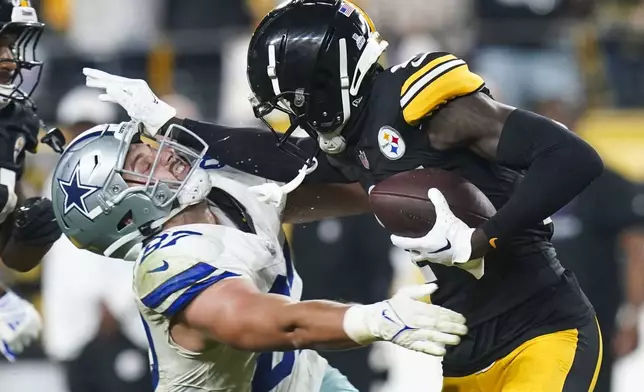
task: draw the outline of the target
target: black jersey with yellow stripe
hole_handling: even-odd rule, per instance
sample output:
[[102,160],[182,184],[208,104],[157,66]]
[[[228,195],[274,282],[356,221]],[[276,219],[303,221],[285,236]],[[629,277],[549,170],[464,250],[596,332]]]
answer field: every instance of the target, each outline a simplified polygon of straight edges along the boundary
[[[485,159],[464,148],[442,151],[432,148],[425,127],[431,127],[431,116],[451,101],[475,93],[490,94],[482,78],[470,70],[466,62],[449,53],[423,53],[404,63],[382,71],[376,77],[369,95],[360,104],[359,117],[347,132],[348,148],[342,155],[330,158],[346,175],[360,182],[367,191],[379,182],[399,172],[432,167],[455,171],[478,187],[499,210],[507,202],[522,178],[522,173],[499,165]],[[534,325],[551,325],[547,315],[557,314],[559,326],[563,323],[566,328],[574,328],[586,321],[591,308],[578,287],[575,278],[568,275],[557,259],[550,241],[554,226],[549,219],[520,232],[486,255],[485,275],[480,281],[459,268],[431,265],[440,289],[432,298],[434,302],[464,314],[476,342],[465,341],[450,351],[444,362],[445,371],[457,369],[466,373],[517,342],[518,336],[527,336]],[[560,294],[561,301],[547,300],[542,297],[551,295],[554,286]],[[538,304],[543,311],[525,308],[524,304]],[[503,316],[510,321],[496,327],[496,320]],[[552,305],[558,310],[545,310]]]
[[446,103],[454,99],[480,91],[487,91],[483,79],[478,75],[470,71],[465,61],[449,53],[437,52],[439,53],[425,53],[417,56],[407,62],[391,69],[394,73],[402,71],[406,74],[412,73],[405,79],[400,92],[400,104],[404,120],[409,124],[417,124],[423,119],[437,110]]

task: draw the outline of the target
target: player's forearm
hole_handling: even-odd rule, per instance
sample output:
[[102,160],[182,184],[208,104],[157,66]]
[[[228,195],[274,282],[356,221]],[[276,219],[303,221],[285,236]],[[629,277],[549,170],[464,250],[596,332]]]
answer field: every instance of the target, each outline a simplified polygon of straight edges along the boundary
[[240,333],[232,345],[239,349],[251,351],[258,351],[306,349],[320,349],[324,350],[343,349],[358,347],[357,343],[350,339],[345,332],[343,326],[344,316],[349,306],[329,301],[320,301],[286,302],[279,298],[273,298],[281,303],[267,306],[264,300],[264,306],[258,305],[253,314],[246,317],[238,326]]
[[2,253],[2,259],[5,265],[10,268],[19,272],[27,272],[38,266],[45,255],[51,248],[52,244],[44,245],[27,245],[18,243],[12,238],[10,238]]
[[302,185],[289,194],[284,212],[283,221],[287,223],[299,224],[326,219],[362,214],[370,211],[369,201],[368,196],[359,184],[336,184]]
[[500,137],[496,154],[497,162],[518,169],[527,169],[523,180],[510,199],[497,213],[481,227],[487,238],[498,238],[499,247],[505,237],[506,238],[521,230],[532,226],[542,221],[566,205],[594,179],[600,175],[603,169],[603,164],[598,154],[584,141],[562,126],[546,118],[517,109],[507,118]]
[[[173,119],[172,122],[180,124],[194,132],[210,146],[208,152],[209,156],[223,163],[241,171],[279,182],[289,182],[297,175],[302,166],[300,162],[280,150],[276,146],[277,142],[275,137],[270,131],[256,128],[235,128],[222,126],[210,123],[195,121],[188,119]],[[336,169],[330,165],[325,156],[321,155],[318,158],[318,168],[306,177],[305,183],[346,183],[350,182]],[[308,137],[299,139],[298,146],[301,150],[314,152],[316,142]]]

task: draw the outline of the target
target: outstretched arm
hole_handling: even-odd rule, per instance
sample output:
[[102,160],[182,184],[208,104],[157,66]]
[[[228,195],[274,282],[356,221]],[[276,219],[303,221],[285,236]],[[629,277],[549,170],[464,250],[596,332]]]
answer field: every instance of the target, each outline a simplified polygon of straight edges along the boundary
[[294,302],[282,295],[260,293],[247,279],[228,279],[210,287],[196,298],[178,317],[179,322],[189,327],[200,329],[211,339],[224,343],[238,349],[251,351],[290,350],[302,348],[346,349],[359,346],[344,333],[342,326],[344,316],[350,306],[328,301],[314,301]]
[[[466,334],[465,320],[461,315],[438,306],[421,302],[420,298],[429,295],[436,289],[435,285],[422,285],[404,289],[388,301],[367,305],[357,305],[351,306],[329,301],[308,301],[296,302],[282,295],[260,293],[248,279],[226,279],[209,287],[195,298],[176,318],[178,326],[200,331],[205,338],[220,342],[240,350],[255,351],[290,350],[307,348],[318,349],[347,349],[370,343],[377,340],[390,341],[407,348],[434,355],[445,355],[444,343],[454,345],[460,342],[459,335]],[[172,335],[175,340],[182,337]]]
[[303,184],[288,195],[284,212],[283,219],[285,223],[299,224],[339,217],[364,214],[370,212],[370,208],[368,195],[357,182],[352,184]]
[[[288,182],[296,176],[302,164],[276,148],[276,138],[270,131],[252,128],[232,128],[209,123],[177,118],[176,110],[156,96],[144,80],[127,78],[84,67],[83,72],[86,76],[86,86],[104,90],[104,94],[99,95],[100,100],[117,103],[125,109],[133,120],[140,121],[151,135],[156,135],[159,130],[173,123],[181,125],[193,131],[210,145],[209,155],[225,164],[242,171],[280,182]],[[310,183],[353,183],[355,179],[347,179],[339,171],[329,164],[325,157],[319,156],[318,169],[305,179]],[[302,138],[297,145],[300,149],[313,151],[316,141],[308,138]]]
[[[277,148],[277,142],[273,133],[265,129],[252,128],[246,127],[235,128],[187,119],[173,118],[167,125],[174,123],[181,125],[192,131],[204,140],[210,147],[208,152],[209,156],[241,171],[279,182],[289,182],[297,175],[302,163]],[[348,179],[337,169],[331,165],[324,154],[318,154],[318,168],[305,178],[304,184],[343,183],[350,183],[355,181]],[[313,152],[315,148],[315,141],[308,137],[302,137],[296,143],[301,150]]]
[[[278,149],[276,137],[269,130],[245,127],[233,128],[205,122],[177,118],[175,109],[156,97],[145,81],[125,78],[93,69],[82,70],[87,77],[86,84],[90,87],[98,88],[105,91],[98,99],[117,103],[122,106],[133,119],[141,122],[150,134],[155,135],[159,130],[174,124],[182,125],[201,137],[209,146],[208,155],[224,164],[241,171],[274,181],[287,183],[294,179],[302,167],[302,163]],[[319,154],[317,169],[306,176],[302,185],[295,190],[288,198],[285,215],[285,221],[299,223],[332,217],[352,215],[368,211],[368,200],[364,192],[360,192],[355,178],[348,178],[329,162],[325,154]],[[314,151],[316,141],[306,137],[297,140],[297,147],[304,151]],[[180,140],[188,146],[192,140]]]
[[[168,122],[182,125],[194,132],[210,146],[208,155],[238,170],[278,182],[288,182],[297,176],[302,164],[276,147],[276,139],[270,131],[253,128],[234,128],[186,119],[182,120],[175,118]],[[337,169],[331,165],[324,154],[319,154],[317,169],[305,177],[303,184],[288,195],[283,219],[285,223],[304,223],[337,217],[356,215],[369,212],[368,195],[357,182],[351,182]],[[300,139],[298,146],[304,150],[314,150],[315,141],[307,137]],[[189,143],[189,140],[179,140],[184,143]]]
[[567,204],[593,180],[600,175],[603,169],[603,163],[593,148],[561,124],[547,118],[497,102],[483,93],[476,93],[451,102],[427,120],[430,125],[427,129],[432,146],[443,150],[466,147],[482,157],[508,167],[526,171],[524,179],[510,199],[497,213],[472,234],[472,259],[480,258],[490,249],[490,240],[497,238],[491,243],[501,246],[504,238],[545,219]]

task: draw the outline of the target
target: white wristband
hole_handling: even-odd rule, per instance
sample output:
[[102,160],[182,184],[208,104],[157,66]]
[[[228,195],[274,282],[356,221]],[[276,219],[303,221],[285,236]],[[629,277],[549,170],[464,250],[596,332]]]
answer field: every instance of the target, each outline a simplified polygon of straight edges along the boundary
[[369,306],[361,305],[354,305],[349,308],[344,315],[343,328],[348,337],[360,345],[366,345],[371,343],[377,339],[371,331],[369,327],[368,316],[369,318]]

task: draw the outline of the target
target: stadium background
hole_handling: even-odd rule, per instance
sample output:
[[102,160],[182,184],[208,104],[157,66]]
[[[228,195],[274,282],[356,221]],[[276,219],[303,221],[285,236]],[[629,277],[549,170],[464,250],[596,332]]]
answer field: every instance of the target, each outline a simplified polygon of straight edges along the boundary
[[[471,68],[485,77],[496,98],[549,115],[581,133],[599,152],[619,182],[596,186],[588,209],[571,214],[568,207],[555,216],[556,236],[568,258],[562,257],[563,264],[580,275],[585,291],[610,314],[623,302],[644,302],[638,288],[644,286],[644,274],[632,273],[644,263],[644,240],[638,229],[644,216],[644,0],[364,0],[356,2],[369,12],[391,46],[383,63],[393,65],[420,51],[449,50],[470,61]],[[256,23],[277,2],[268,0],[33,0],[47,26],[39,51],[46,64],[35,99],[48,126],[59,125],[69,131],[80,124],[123,119],[125,113],[98,103],[83,89],[82,67],[90,66],[126,76],[147,79],[157,94],[178,107],[181,115],[232,125],[255,124],[246,100],[248,92],[245,79],[245,46]],[[2,278],[20,293],[34,301],[45,314],[44,342],[31,350],[15,365],[0,362],[0,392],[46,392],[147,391],[145,348],[131,314],[127,265],[112,266],[60,244],[36,271],[21,275],[2,270]],[[369,216],[288,228],[297,266],[305,282],[305,297],[365,301],[379,301],[398,286],[420,279],[402,253],[390,248],[387,236]],[[439,391],[440,369],[438,361],[381,344],[368,349],[326,355],[363,391]],[[644,381],[644,350],[636,348],[638,330],[613,328],[620,356],[615,366],[614,392],[640,391]],[[30,194],[42,193],[57,156],[44,150],[30,161],[26,184]],[[587,232],[598,232],[613,252],[604,257],[590,251]],[[629,216],[622,225],[614,222],[621,213]],[[608,223],[594,219],[605,209]]]

